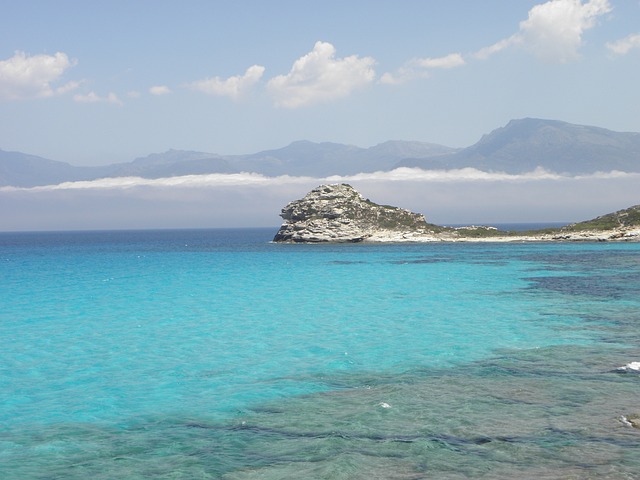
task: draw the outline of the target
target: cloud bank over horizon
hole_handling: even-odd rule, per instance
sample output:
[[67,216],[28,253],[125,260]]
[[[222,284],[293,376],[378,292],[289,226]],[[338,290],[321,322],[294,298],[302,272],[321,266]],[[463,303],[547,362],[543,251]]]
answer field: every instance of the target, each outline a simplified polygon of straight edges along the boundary
[[541,222],[567,222],[585,220],[640,203],[636,194],[640,173],[609,172],[580,176],[566,176],[539,170],[520,175],[489,173],[474,169],[430,171],[411,168],[401,168],[393,171],[321,178],[288,176],[268,177],[257,174],[213,174],[154,179],[133,177],[113,178],[29,188],[0,187],[0,201],[4,206],[2,225],[4,231],[39,230],[246,227],[271,227],[280,224],[279,212],[288,202],[302,197],[310,190],[323,183],[350,183],[366,197],[377,203],[394,205],[424,214],[430,222],[442,224]]
[[415,182],[438,183],[481,182],[511,182],[603,180],[616,179],[640,179],[640,173],[634,173],[618,171],[600,172],[581,175],[571,175],[551,172],[539,167],[528,173],[514,174],[499,172],[487,172],[479,169],[468,167],[457,169],[427,170],[419,168],[402,167],[387,171],[370,172],[351,175],[333,175],[325,177],[296,176],[292,175],[270,176],[252,172],[234,173],[195,174],[158,178],[146,178],[133,176],[100,178],[95,180],[65,182],[58,184],[28,187],[0,186],[0,192],[30,191],[88,190],[97,189],[128,189],[138,187],[152,187],[161,188],[166,187],[189,188],[228,186],[249,186],[254,185],[275,187],[287,184],[306,184],[310,182],[323,183],[343,183],[363,181],[368,182]]

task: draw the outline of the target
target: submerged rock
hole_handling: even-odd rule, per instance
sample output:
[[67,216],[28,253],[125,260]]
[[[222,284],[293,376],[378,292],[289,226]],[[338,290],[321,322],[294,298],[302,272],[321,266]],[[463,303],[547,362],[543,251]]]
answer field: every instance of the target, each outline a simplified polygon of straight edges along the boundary
[[382,234],[392,240],[426,233],[430,226],[426,221],[424,216],[401,208],[376,204],[365,198],[351,186],[347,184],[336,184],[332,185],[322,185],[314,189],[303,198],[292,202],[283,208],[280,216],[285,220],[274,238],[273,242],[360,242]]
[[624,415],[620,417],[620,420],[624,425],[638,429],[640,429],[640,414],[632,414],[628,415]]
[[631,372],[640,373],[640,362],[636,361],[635,361],[625,365],[617,368],[616,370],[619,372]]

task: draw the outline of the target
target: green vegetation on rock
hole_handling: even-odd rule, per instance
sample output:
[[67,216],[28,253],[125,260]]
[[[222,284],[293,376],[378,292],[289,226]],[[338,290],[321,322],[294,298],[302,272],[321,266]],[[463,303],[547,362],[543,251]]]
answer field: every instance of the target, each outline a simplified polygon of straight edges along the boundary
[[573,232],[589,230],[610,230],[622,227],[632,227],[640,225],[640,204],[629,208],[601,216],[594,219],[565,226],[559,229],[564,232]]

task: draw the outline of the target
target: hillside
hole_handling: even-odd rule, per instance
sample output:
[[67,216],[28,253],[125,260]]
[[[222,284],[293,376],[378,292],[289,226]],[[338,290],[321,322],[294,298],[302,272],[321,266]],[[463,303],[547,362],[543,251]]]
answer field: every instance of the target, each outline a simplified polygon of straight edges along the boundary
[[560,230],[573,232],[589,230],[612,230],[620,228],[628,228],[640,226],[640,205],[636,205],[626,209],[600,216],[594,219],[573,224],[568,225]]

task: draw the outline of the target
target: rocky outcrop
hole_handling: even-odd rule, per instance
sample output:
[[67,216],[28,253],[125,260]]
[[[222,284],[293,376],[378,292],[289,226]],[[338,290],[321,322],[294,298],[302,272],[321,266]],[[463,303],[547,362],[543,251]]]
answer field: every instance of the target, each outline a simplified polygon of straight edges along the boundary
[[640,206],[636,206],[584,222],[568,225],[559,229],[522,232],[500,231],[493,227],[477,226],[450,228],[427,223],[424,216],[401,208],[376,204],[365,198],[348,184],[322,185],[314,189],[303,198],[290,203],[280,212],[284,222],[274,238],[274,242],[389,242],[513,242],[560,241],[640,241]]
[[282,209],[281,216],[285,221],[274,238],[274,242],[361,242],[381,235],[388,236],[392,241],[427,234],[432,226],[427,224],[424,216],[401,208],[376,204],[365,198],[351,186],[347,184],[335,184],[333,185],[322,185],[314,189],[303,198],[292,202]]

